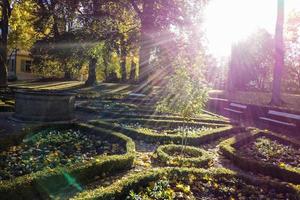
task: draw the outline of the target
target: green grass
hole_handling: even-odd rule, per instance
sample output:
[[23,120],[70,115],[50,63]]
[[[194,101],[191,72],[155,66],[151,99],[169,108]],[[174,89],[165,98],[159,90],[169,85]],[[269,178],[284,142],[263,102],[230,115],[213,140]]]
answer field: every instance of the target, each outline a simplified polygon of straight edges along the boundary
[[[242,91],[233,91],[229,93],[227,91],[217,90],[213,90],[209,92],[209,97],[229,99],[228,100],[240,103],[268,106],[271,100],[271,93],[267,92],[262,92]],[[285,104],[281,106],[283,108],[295,110],[300,111],[300,95],[298,94],[291,94],[283,93],[282,96],[283,101],[284,100]]]
[[45,90],[66,90],[75,89],[83,86],[84,83],[83,82],[75,81],[62,81],[58,82],[31,82],[13,83],[9,85],[9,86],[13,88],[26,89]]

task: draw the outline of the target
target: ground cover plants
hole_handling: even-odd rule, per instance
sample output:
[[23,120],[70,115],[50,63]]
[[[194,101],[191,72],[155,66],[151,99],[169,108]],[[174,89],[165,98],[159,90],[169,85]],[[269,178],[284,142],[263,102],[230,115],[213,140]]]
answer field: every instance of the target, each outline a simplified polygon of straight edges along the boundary
[[231,160],[238,166],[243,169],[250,171],[259,173],[278,178],[285,181],[294,183],[299,184],[300,182],[299,154],[300,144],[295,140],[290,139],[268,131],[263,131],[255,129],[236,137],[233,137],[221,143],[221,150],[224,155]]
[[125,146],[105,140],[102,140],[100,135],[84,134],[82,130],[76,129],[57,130],[50,128],[41,131],[23,140],[23,143],[17,146],[12,146],[6,151],[0,152],[0,167],[1,165],[0,176],[0,180],[10,179],[27,174],[33,173],[48,168],[52,169],[59,166],[70,166],[76,163],[82,163],[96,159],[95,156],[102,155],[122,154],[126,152]]
[[89,122],[98,127],[116,130],[121,132],[134,139],[147,141],[151,143],[170,144],[170,143],[177,144],[186,144],[194,146],[203,143],[214,140],[221,137],[239,132],[243,130],[243,128],[234,126],[229,124],[219,124],[209,123],[168,120],[137,119],[127,119],[124,118],[120,119],[113,119],[93,120]]
[[97,177],[105,177],[131,168],[133,164],[135,156],[135,144],[131,139],[120,133],[110,130],[101,129],[87,124],[57,124],[34,127],[30,128],[22,133],[9,137],[6,142],[0,142],[1,149],[5,149],[1,152],[1,178],[5,180],[0,180],[0,196],[4,199],[14,199],[67,198],[82,190],[82,186],[91,182]]
[[291,145],[286,144],[282,144],[282,143],[275,139],[271,139],[263,136],[256,139],[256,140],[251,142],[239,149],[239,153],[243,156],[247,156],[267,163],[284,166],[286,165],[297,168],[300,168],[300,148],[295,147]]
[[279,183],[237,174],[232,171],[223,169],[224,168],[207,170],[191,168],[164,168],[156,170],[152,170],[135,174],[125,178],[105,188],[100,187],[92,190],[85,191],[76,196],[74,199],[78,199],[85,198],[89,199],[124,200],[142,200],[146,199],[153,200],[184,200],[207,199],[223,200],[224,199],[275,199],[282,200],[287,199],[296,200],[298,197],[298,191],[295,186],[286,184]]
[[181,125],[171,127],[165,126],[156,126],[146,125],[138,123],[131,123],[125,124],[127,123],[121,123],[120,125],[123,127],[128,128],[132,128],[140,132],[147,134],[156,134],[167,135],[192,136],[200,136],[206,131],[210,131],[217,127],[208,127],[204,126],[198,127],[199,126],[193,127],[187,126],[179,126]]

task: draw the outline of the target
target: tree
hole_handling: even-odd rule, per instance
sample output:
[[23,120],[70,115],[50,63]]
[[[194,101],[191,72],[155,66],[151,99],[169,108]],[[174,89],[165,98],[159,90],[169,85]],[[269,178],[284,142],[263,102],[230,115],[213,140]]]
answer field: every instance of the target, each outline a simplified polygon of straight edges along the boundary
[[273,105],[279,106],[283,104],[283,100],[281,98],[281,84],[282,74],[284,63],[284,49],[283,34],[284,14],[284,0],[277,0],[278,7],[277,14],[277,18],[275,36],[275,65],[273,75],[273,79],[272,98],[270,104]]
[[261,90],[265,90],[269,88],[267,84],[271,77],[269,75],[274,62],[274,57],[273,38],[267,31],[263,29],[259,29],[254,33],[244,40],[239,42],[232,46],[232,51],[230,63],[229,68],[229,87],[231,90],[236,89],[243,90],[241,89],[246,89],[249,87],[255,88]]
[[9,18],[10,20],[12,10],[11,3],[9,0],[2,0],[0,3],[0,16],[1,14],[0,29],[1,33],[0,38],[0,86],[7,86],[7,56],[8,52],[7,46],[8,42],[9,24]]
[[37,33],[34,29],[34,24],[37,18],[35,14],[37,5],[34,1],[35,0],[27,0],[25,1],[20,1],[16,4],[14,5],[9,22],[8,48],[9,50],[10,51],[17,48],[24,50],[29,50],[35,42],[35,41],[41,37],[41,35]]
[[143,0],[139,1],[135,0],[130,0],[131,4],[132,5],[140,20],[141,25],[140,30],[140,39],[139,62],[139,82],[142,83],[142,82],[147,84],[149,80],[148,79],[152,71],[150,64],[149,65],[151,54],[157,45],[155,42],[155,38],[159,36],[159,33],[165,31],[169,31],[170,25],[172,24],[174,25],[183,21],[182,18],[182,11],[183,7],[180,1],[172,0],[152,0],[154,1]]
[[284,76],[285,86],[284,88],[290,91],[300,91],[300,12],[295,11],[290,14],[288,19],[287,22],[285,40],[286,38],[286,46],[285,61],[286,65],[285,66],[287,70],[285,70]]

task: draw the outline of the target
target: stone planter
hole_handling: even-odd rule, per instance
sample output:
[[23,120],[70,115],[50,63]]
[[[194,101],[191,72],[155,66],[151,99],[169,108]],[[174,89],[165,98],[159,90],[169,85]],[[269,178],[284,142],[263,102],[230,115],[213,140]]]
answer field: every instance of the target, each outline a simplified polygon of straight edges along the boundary
[[31,90],[17,90],[15,94],[16,103],[15,104],[15,112],[13,118],[23,121],[51,122],[68,121],[72,121],[74,118],[74,114],[75,94],[69,92],[59,91],[39,90],[41,91]]

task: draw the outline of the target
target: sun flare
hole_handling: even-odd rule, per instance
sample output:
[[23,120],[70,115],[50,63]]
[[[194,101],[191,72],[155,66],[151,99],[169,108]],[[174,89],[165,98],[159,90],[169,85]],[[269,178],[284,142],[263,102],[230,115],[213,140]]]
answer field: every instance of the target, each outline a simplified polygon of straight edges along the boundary
[[[220,0],[212,0],[206,9],[205,14],[205,23],[204,25],[210,52],[217,57],[227,57],[230,53],[231,45],[247,37],[258,28],[263,28],[267,30],[272,34],[274,33],[275,27],[277,7],[277,0],[226,0],[228,1]],[[300,5],[299,0],[286,0],[285,11],[286,9],[286,15],[292,10],[300,10]]]

